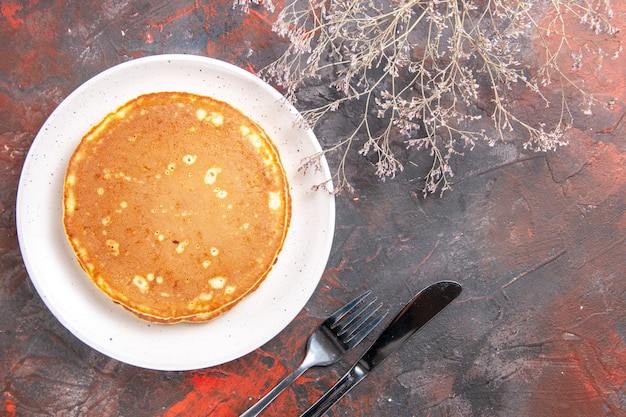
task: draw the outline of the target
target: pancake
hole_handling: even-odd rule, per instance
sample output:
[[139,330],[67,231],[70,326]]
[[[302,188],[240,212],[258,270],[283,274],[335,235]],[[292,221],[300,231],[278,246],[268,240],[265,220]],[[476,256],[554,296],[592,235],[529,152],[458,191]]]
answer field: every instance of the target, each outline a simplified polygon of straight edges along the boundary
[[176,92],[163,92],[144,95],[130,101],[108,116],[83,137],[68,164],[64,185],[64,225],[66,234],[80,264],[98,288],[114,301],[144,320],[161,323],[202,322],[215,318],[232,307],[261,284],[276,261],[283,245],[290,221],[291,203],[286,175],[275,147],[262,128],[229,104],[208,97]]

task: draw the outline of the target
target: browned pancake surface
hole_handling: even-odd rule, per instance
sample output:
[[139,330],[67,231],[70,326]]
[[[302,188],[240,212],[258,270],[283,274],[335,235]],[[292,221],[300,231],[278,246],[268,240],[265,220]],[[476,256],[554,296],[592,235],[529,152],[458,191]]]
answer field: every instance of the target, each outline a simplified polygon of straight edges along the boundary
[[84,137],[70,160],[66,174],[64,196],[64,222],[66,233],[81,265],[96,285],[112,299],[144,319],[157,322],[206,321],[229,309],[262,282],[275,262],[283,244],[290,218],[290,200],[287,181],[276,150],[261,128],[233,107],[210,98],[183,93],[156,93],[138,97],[108,116]]

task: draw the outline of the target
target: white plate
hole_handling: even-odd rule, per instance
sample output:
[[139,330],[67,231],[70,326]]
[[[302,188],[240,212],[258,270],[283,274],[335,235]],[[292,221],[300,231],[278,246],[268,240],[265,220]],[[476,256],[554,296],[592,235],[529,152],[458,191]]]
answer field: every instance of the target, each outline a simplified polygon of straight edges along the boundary
[[[83,342],[106,355],[132,365],[159,370],[188,370],[213,366],[241,357],[266,343],[288,325],[303,307],[316,288],[327,262],[333,238],[335,215],[334,197],[323,191],[312,191],[310,187],[331,178],[325,161],[320,172],[298,173],[302,158],[318,152],[321,147],[312,132],[295,126],[297,111],[285,102],[278,92],[247,71],[214,59],[185,55],[161,55],[133,60],[111,68],[89,80],[67,97],[49,117],[34,140],[25,162],[20,180],[17,199],[17,228],[22,255],[31,279],[43,301],[62,324]],[[207,323],[164,325],[145,323],[113,303],[97,289],[79,266],[66,239],[62,224],[62,193],[65,170],[68,160],[84,134],[108,114],[138,95],[158,91],[182,91],[211,96],[231,104],[262,126],[276,144],[288,176],[293,200],[292,218],[284,246],[277,262],[262,285],[230,311]]]

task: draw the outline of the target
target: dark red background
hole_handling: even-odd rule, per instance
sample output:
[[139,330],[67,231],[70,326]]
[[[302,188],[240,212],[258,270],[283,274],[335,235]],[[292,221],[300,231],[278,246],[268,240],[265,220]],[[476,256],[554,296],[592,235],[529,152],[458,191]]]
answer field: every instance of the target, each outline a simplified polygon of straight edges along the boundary
[[[185,53],[215,57],[255,72],[276,58],[285,46],[269,29],[274,18],[258,7],[245,15],[228,1],[57,0],[0,2],[0,320],[0,416],[237,416],[300,362],[308,332],[334,309],[369,287],[395,312],[423,286],[440,279],[455,279],[465,285],[463,295],[331,411],[331,416],[570,416],[590,417],[626,415],[626,213],[626,140],[626,59],[605,63],[601,76],[591,68],[577,76],[587,77],[599,97],[617,97],[613,110],[596,109],[594,117],[579,114],[568,136],[571,144],[555,153],[531,154],[512,144],[480,145],[455,161],[454,190],[439,197],[422,198],[419,177],[425,175],[426,158],[406,151],[419,165],[411,165],[395,179],[382,184],[372,175],[373,167],[356,153],[349,156],[347,169],[356,191],[337,196],[337,226],[333,250],[318,290],[293,323],[267,345],[236,361],[205,370],[182,372],[160,372],[141,369],[109,359],[81,343],[58,323],[35,292],[21,260],[15,228],[15,197],[22,163],[37,132],[53,109],[81,83],[110,66],[133,58],[160,53]],[[311,370],[269,408],[266,415],[297,416],[347,368],[349,361],[331,367]],[[322,143],[332,142],[350,123],[350,112],[338,112],[316,130]],[[533,98],[520,97],[518,105],[522,111],[535,112]],[[626,21],[626,8],[616,4],[615,23]],[[337,166],[338,156],[330,156],[331,166]]]

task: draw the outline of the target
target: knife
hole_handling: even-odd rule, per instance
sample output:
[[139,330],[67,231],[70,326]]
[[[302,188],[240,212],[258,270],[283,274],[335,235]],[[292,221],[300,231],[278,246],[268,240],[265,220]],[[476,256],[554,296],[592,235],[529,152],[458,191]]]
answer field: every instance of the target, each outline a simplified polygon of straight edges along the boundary
[[412,300],[402,309],[371,346],[342,378],[307,410],[299,417],[321,417],[341,398],[360,382],[378,365],[394,352],[418,330],[442,310],[461,293],[462,288],[460,284],[452,281],[441,281],[427,287],[414,296]]

